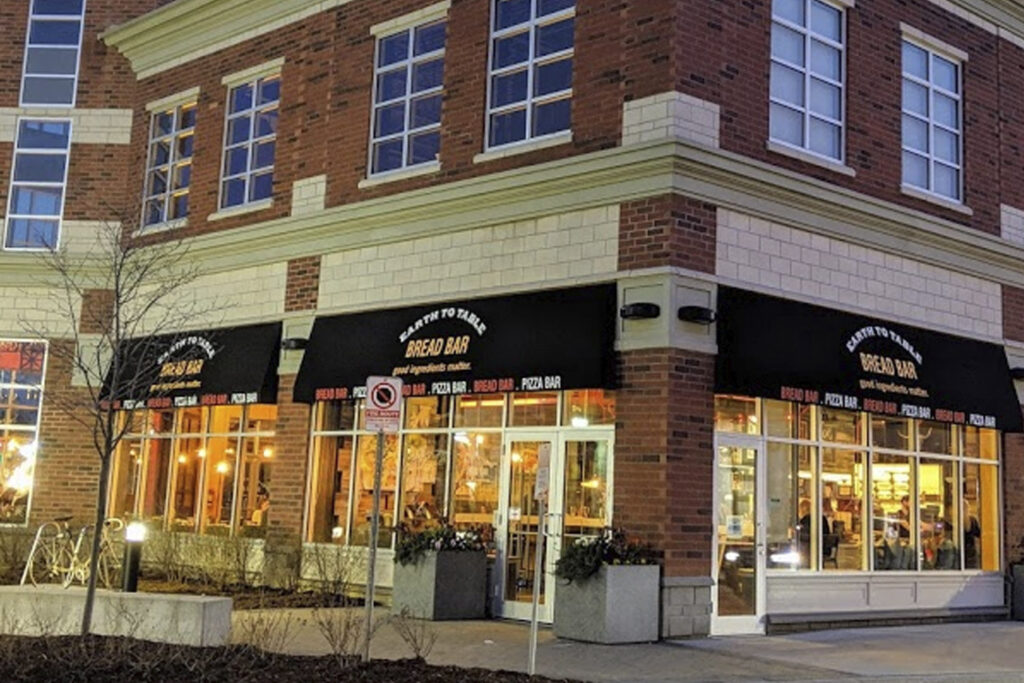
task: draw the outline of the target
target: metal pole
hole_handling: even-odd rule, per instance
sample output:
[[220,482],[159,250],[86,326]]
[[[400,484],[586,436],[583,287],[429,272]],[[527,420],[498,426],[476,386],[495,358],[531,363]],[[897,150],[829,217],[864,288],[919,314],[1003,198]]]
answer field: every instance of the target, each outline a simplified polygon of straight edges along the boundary
[[122,592],[131,593],[137,592],[138,588],[138,581],[142,550],[142,543],[138,541],[126,541],[124,546],[123,563]]
[[379,511],[381,491],[382,468],[384,441],[384,431],[378,431],[375,464],[370,536],[368,540],[369,554],[367,573],[364,644],[362,660],[366,663],[370,658],[370,644],[372,629],[375,584],[375,567],[377,551],[377,538],[379,530]]
[[538,524],[537,545],[535,553],[535,561],[532,602],[528,675],[535,676],[538,633],[539,604],[541,586],[543,575],[543,558],[546,545],[545,531],[546,493],[539,499],[538,514]]

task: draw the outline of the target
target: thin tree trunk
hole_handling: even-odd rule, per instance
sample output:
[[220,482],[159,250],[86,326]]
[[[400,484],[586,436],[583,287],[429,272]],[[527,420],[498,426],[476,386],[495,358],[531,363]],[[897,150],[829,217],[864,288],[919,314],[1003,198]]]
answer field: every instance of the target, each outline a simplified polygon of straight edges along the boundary
[[93,610],[95,597],[99,557],[104,524],[106,516],[109,471],[112,455],[109,449],[105,457],[101,460],[97,498],[95,528],[90,555],[90,566],[85,603],[82,618],[81,635],[87,635],[91,632]]

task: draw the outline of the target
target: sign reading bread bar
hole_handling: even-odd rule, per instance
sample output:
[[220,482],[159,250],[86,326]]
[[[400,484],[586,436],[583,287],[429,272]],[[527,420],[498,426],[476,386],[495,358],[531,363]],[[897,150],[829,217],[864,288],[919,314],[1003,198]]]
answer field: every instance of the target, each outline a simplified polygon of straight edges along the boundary
[[315,322],[295,385],[294,400],[304,402],[364,397],[366,376],[384,374],[404,379],[404,394],[413,396],[614,387],[614,332],[616,287],[609,284],[319,318]]
[[104,393],[112,395],[117,407],[125,409],[261,403],[276,403],[278,353],[281,335],[281,323],[268,324],[157,336],[125,342],[120,350],[125,363],[117,378],[113,377],[113,367],[108,372]]
[[1003,349],[997,345],[726,287],[718,288],[718,361],[716,365],[716,393],[746,395],[816,404],[839,408],[1021,432],[1021,413]]

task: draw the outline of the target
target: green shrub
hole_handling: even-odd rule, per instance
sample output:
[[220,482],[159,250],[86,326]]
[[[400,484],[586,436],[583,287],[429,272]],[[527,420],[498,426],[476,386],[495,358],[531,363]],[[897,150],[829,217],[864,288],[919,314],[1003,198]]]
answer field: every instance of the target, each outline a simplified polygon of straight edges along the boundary
[[394,560],[403,565],[417,564],[427,551],[443,552],[447,551],[464,552],[485,550],[481,533],[476,530],[458,531],[450,523],[444,522],[439,525],[416,531],[411,530],[403,525],[399,525],[396,529],[398,535]]
[[654,563],[653,552],[650,546],[628,538],[622,529],[606,528],[600,535],[580,537],[566,549],[562,557],[556,561],[555,575],[569,583],[586,581],[606,565],[648,565]]

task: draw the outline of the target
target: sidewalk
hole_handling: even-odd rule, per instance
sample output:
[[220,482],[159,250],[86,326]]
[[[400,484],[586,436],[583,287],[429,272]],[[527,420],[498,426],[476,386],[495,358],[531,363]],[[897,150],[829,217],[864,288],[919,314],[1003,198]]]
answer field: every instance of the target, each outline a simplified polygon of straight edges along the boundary
[[[622,646],[604,646],[557,640],[548,628],[541,630],[538,653],[538,673],[554,678],[570,678],[591,681],[632,681],[646,683],[677,681],[800,681],[871,680],[960,682],[991,681],[995,683],[1024,682],[1024,622],[988,623],[826,631],[774,637],[733,637]],[[427,661],[435,664],[526,671],[528,628],[524,623],[498,621],[440,622],[427,624],[438,636]],[[309,655],[329,654],[329,648],[312,620],[312,610],[273,610],[276,619],[287,619],[292,637],[281,647],[291,653]],[[413,655],[391,626],[381,625],[372,643],[372,657],[396,659]],[[236,611],[233,618],[235,634],[241,633],[244,620],[259,618],[259,612]],[[376,613],[381,620],[387,617],[386,609]]]

